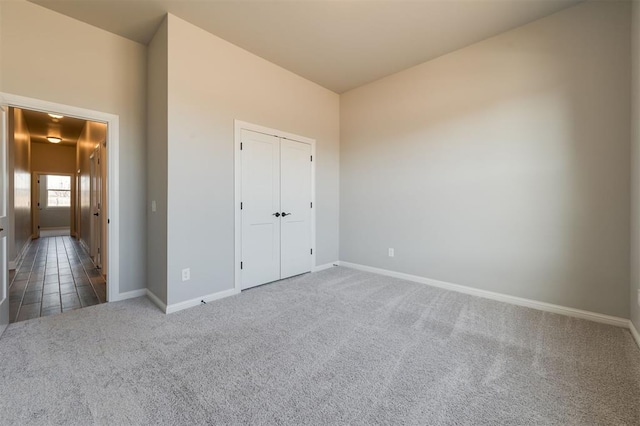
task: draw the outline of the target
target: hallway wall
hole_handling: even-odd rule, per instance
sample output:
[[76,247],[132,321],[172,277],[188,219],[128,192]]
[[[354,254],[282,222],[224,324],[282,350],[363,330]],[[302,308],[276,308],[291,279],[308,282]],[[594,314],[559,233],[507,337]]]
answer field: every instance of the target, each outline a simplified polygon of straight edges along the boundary
[[31,221],[31,176],[30,172],[31,148],[30,133],[22,110],[11,107],[9,117],[9,132],[8,153],[9,160],[8,205],[14,207],[9,209],[9,229],[13,231],[9,235],[9,261],[15,263],[31,239],[32,234]]

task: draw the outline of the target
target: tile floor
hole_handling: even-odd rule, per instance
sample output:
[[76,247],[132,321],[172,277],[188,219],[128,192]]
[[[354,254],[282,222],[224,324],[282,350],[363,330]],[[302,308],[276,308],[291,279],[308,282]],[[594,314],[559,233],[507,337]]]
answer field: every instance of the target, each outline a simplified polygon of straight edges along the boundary
[[59,313],[106,302],[106,282],[99,270],[95,268],[89,256],[77,240],[68,236],[43,238],[33,240],[24,259],[12,278],[9,292],[10,298],[10,321],[15,322]]

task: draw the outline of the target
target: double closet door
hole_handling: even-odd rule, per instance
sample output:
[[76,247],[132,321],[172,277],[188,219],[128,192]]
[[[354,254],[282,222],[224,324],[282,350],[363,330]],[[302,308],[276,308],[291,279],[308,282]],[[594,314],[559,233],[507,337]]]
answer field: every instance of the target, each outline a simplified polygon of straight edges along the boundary
[[243,129],[241,136],[241,224],[242,228],[241,261],[241,288],[244,289],[311,271],[312,267],[312,188],[311,145],[305,143]]

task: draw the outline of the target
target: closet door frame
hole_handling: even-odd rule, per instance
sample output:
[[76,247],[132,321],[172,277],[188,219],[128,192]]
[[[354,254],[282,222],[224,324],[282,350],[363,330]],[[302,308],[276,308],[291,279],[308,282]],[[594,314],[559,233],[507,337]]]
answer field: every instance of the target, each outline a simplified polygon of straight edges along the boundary
[[236,292],[241,292],[242,232],[241,210],[242,194],[242,183],[241,138],[242,130],[246,130],[261,133],[308,144],[311,146],[311,200],[313,206],[311,209],[311,263],[312,267],[311,272],[315,271],[316,265],[316,164],[316,140],[306,137],[283,131],[235,119],[234,122],[234,232],[235,240],[234,255],[235,271],[234,282]]

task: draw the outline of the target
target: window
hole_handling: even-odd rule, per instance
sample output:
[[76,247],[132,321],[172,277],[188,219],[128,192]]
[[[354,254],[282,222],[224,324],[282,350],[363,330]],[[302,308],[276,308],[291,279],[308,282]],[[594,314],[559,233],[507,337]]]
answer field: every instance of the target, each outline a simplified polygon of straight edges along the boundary
[[46,175],[46,208],[65,207],[71,207],[71,176]]

